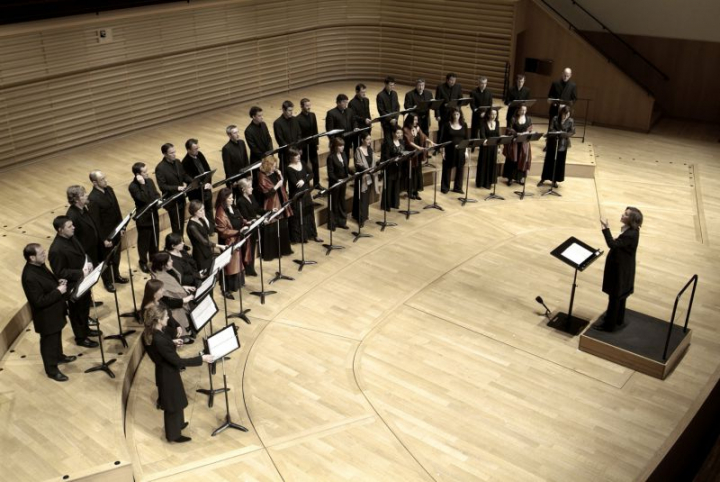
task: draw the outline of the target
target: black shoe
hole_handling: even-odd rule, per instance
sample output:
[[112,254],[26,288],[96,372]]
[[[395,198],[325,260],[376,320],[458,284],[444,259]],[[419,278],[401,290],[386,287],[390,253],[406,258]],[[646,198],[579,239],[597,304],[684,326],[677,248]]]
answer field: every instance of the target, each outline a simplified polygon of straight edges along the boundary
[[129,281],[129,279],[121,276],[118,276],[114,278],[115,283],[123,284],[127,284]]
[[318,243],[323,243],[324,241],[324,240],[316,236],[313,240]]
[[347,230],[350,228],[346,225],[342,226],[337,226],[341,229],[343,229]]
[[227,299],[233,300],[235,299],[232,293],[228,291],[223,291],[223,296]]
[[456,189],[451,190],[455,193],[464,194],[464,191],[461,189],[456,188]]
[[422,199],[419,194],[415,194],[415,195],[414,199],[417,200],[422,200]]
[[182,427],[181,430],[182,430],[188,427],[189,423],[190,422],[185,422]]
[[106,290],[111,293],[115,293],[116,291],[116,290],[113,284],[109,283],[105,283],[105,285],[104,285]]
[[187,335],[181,337],[182,340],[184,345],[188,345],[193,344],[195,340],[196,339],[191,336]]
[[144,273],[148,274],[150,273],[150,269],[148,268],[147,264],[145,264],[141,263],[139,266],[141,271]]
[[48,374],[47,377],[59,382],[64,382],[70,380],[67,376],[62,373],[58,371],[54,374]]
[[192,439],[189,437],[181,435],[175,440],[172,442],[178,443],[182,443],[191,441]]
[[450,191],[447,189],[441,189],[441,192],[442,194],[446,194]]
[[513,180],[509,179],[508,179],[506,183],[508,187],[509,186],[512,186],[513,182]]
[[76,360],[78,358],[75,356],[69,356],[65,355],[64,357],[59,360],[58,359],[58,364],[61,364],[70,363]]
[[246,276],[250,276],[254,277],[258,276],[257,272],[255,270],[249,271],[251,270],[246,270],[245,273]]
[[525,185],[525,179],[522,179],[518,181],[517,180],[518,184],[522,185]]
[[103,305],[105,303],[101,301],[94,301],[95,308],[96,307],[98,307]]
[[556,182],[552,184],[553,189],[554,188],[558,188],[559,186],[557,182]]
[[86,338],[80,342],[76,342],[77,345],[80,346],[88,348],[94,348],[99,346],[100,345],[96,342]]
[[100,336],[101,332],[100,330],[94,329],[88,329],[87,334],[89,335],[87,336],[95,337]]
[[542,186],[544,184],[544,180],[540,180],[537,184],[538,187]]
[[319,184],[317,184],[314,188],[314,189],[319,190],[324,190],[326,189],[323,185]]

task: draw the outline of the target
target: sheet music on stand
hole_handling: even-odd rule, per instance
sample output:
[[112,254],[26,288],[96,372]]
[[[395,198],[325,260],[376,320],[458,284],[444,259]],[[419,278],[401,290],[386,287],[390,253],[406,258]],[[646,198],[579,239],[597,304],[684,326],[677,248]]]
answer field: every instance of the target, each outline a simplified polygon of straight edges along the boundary
[[603,254],[602,250],[595,248],[572,236],[552,251],[551,255],[562,261],[572,267],[582,272],[599,257]]
[[196,301],[203,297],[205,294],[210,292],[214,286],[217,280],[216,273],[212,272],[201,284],[196,290],[194,296],[194,300]]
[[99,279],[104,268],[104,260],[88,274],[75,288],[72,295],[72,299],[76,300],[82,297],[93,286],[97,283]]
[[593,252],[589,250],[577,243],[573,243],[568,247],[561,253],[562,256],[568,259],[577,265],[582,265],[588,258],[594,254]]
[[134,208],[118,225],[115,229],[110,236],[107,237],[107,240],[113,240],[121,231],[125,229],[136,212],[136,208]]
[[214,258],[211,270],[211,276],[213,276],[221,269],[228,265],[231,260],[233,252],[232,248],[227,248],[215,258]]
[[196,332],[199,332],[219,311],[217,305],[211,296],[207,296],[190,312],[191,320]]
[[240,348],[240,343],[237,337],[237,331],[235,323],[232,323],[218,331],[207,339],[207,347],[209,354],[211,354],[215,360],[221,359],[236,350]]

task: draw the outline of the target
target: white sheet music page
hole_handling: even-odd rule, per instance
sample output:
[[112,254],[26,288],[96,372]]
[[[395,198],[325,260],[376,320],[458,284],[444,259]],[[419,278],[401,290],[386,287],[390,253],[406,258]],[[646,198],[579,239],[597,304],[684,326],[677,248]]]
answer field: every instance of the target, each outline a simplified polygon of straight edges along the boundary
[[193,325],[194,325],[196,332],[203,328],[208,321],[219,311],[211,296],[207,296],[193,309],[192,314]]
[[567,248],[562,252],[562,256],[571,261],[576,265],[580,265],[590,257],[593,253],[577,243],[573,243]]
[[234,325],[230,325],[229,327],[218,332],[207,340],[208,344],[208,351],[215,359],[219,359],[239,348],[239,343],[234,330]]

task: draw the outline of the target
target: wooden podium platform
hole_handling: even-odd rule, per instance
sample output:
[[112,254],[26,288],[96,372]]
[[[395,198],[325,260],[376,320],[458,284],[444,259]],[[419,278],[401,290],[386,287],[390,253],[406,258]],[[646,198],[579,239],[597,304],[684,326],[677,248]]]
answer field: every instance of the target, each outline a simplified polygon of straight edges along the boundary
[[663,355],[669,324],[663,320],[632,310],[626,310],[626,323],[614,332],[595,331],[592,326],[599,323],[603,315],[594,322],[591,327],[580,336],[579,349],[605,359],[659,379],[665,379],[679,362],[682,358],[690,344],[692,332],[689,328],[686,333],[681,326],[674,325],[667,353],[667,359],[663,361]]

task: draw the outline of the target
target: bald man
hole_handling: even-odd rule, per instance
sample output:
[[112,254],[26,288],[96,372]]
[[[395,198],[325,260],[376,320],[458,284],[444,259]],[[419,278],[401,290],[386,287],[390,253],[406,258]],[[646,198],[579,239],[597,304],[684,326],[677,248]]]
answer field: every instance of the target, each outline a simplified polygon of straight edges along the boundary
[[[548,98],[551,99],[559,99],[563,101],[562,105],[568,105],[572,106],[577,99],[577,90],[575,82],[571,80],[572,74],[572,70],[569,68],[564,68],[561,79],[552,83],[549,91]],[[558,115],[559,107],[558,103],[553,102],[550,106],[549,115],[549,122],[552,122],[552,119]]]

